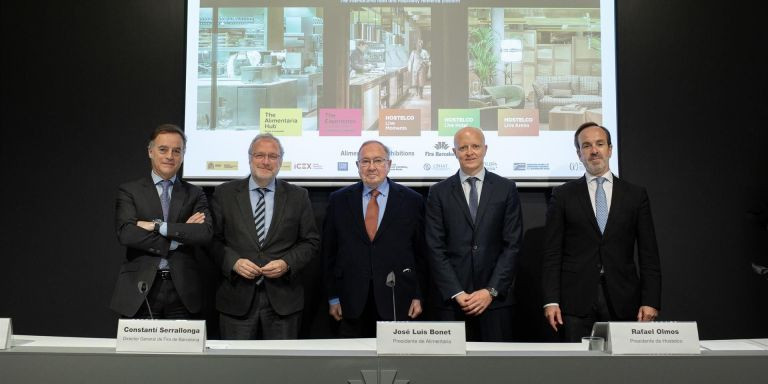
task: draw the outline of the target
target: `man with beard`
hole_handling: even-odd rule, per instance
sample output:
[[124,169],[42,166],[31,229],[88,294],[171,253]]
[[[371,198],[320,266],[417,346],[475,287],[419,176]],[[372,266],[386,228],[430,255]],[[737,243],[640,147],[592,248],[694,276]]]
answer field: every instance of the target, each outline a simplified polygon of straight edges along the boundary
[[270,134],[259,134],[253,139],[248,151],[251,174],[247,178],[226,183],[216,188],[212,201],[214,220],[214,236],[211,253],[224,276],[216,295],[216,307],[220,314],[221,339],[294,339],[298,337],[299,325],[304,303],[304,293],[300,272],[318,252],[319,237],[307,190],[276,178],[282,164],[284,151],[278,139]]
[[[609,169],[609,160],[612,154],[611,136],[608,129],[588,121],[576,130],[574,138],[577,154],[587,170],[586,175],[554,189],[548,210],[544,244],[543,271],[544,313],[549,325],[560,334],[563,341],[579,342],[581,337],[589,335],[595,321],[653,321],[658,315],[661,298],[661,276],[659,255],[649,201],[646,190],[614,176]],[[635,262],[635,245],[638,251],[637,266]]]

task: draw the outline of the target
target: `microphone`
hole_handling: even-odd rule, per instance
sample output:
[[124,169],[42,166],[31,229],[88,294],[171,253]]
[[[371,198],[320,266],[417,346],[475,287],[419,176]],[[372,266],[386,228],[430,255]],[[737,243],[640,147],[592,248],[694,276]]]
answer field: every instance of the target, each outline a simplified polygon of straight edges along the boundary
[[146,282],[144,281],[139,281],[137,286],[140,293],[144,298],[147,309],[149,313],[151,321],[155,319],[154,318],[147,298],[148,286]]
[[390,287],[392,290],[393,312],[393,320],[396,321],[396,310],[395,293],[395,289],[396,281],[394,271],[390,271],[386,278],[386,286]]

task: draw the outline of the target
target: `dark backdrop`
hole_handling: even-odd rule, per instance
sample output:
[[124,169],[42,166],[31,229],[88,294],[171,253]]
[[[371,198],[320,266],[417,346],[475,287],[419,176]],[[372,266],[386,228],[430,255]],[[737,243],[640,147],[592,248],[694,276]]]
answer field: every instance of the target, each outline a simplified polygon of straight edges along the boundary
[[[115,335],[116,317],[107,307],[123,252],[116,240],[113,222],[114,197],[117,184],[144,175],[150,170],[144,148],[148,131],[161,122],[183,122],[185,13],[184,0],[74,1],[2,1],[2,170],[3,174],[0,261],[0,317],[13,317],[15,334],[109,337]],[[767,281],[751,271],[752,260],[768,264],[765,227],[760,228],[749,211],[766,203],[766,147],[765,60],[758,57],[765,45],[754,12],[739,6],[729,9],[695,2],[673,2],[658,0],[630,0],[617,3],[618,63],[621,177],[649,188],[662,258],[664,282],[662,320],[697,320],[702,338],[768,337]],[[544,340],[538,296],[536,251],[546,208],[547,189],[525,189],[522,194],[527,240],[519,274],[520,315],[516,326],[521,340]],[[304,276],[310,292],[303,332],[304,337],[325,337],[330,334],[326,306],[319,290],[319,262]],[[315,188],[311,194],[318,221],[322,219],[329,188]],[[213,273],[208,280],[211,293],[216,280]]]

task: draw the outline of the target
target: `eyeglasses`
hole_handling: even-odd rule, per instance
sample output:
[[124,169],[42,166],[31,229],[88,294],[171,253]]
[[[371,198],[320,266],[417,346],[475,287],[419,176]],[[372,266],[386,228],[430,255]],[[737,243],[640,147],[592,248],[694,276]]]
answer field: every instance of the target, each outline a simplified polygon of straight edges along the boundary
[[250,154],[253,158],[259,161],[263,160],[263,159],[267,158],[271,161],[277,161],[281,156],[278,154],[272,153],[266,154],[268,153],[254,153]]
[[384,158],[378,157],[379,158],[369,159],[364,159],[360,160],[357,162],[358,166],[363,167],[369,167],[373,165],[378,168],[382,166],[389,160]]

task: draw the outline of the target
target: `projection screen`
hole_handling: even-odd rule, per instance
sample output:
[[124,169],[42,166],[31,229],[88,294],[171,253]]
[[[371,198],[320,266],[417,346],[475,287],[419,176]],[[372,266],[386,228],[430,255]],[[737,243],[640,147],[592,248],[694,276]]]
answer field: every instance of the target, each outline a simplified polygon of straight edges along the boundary
[[361,142],[378,139],[391,148],[391,177],[402,181],[427,182],[440,180],[456,172],[458,164],[452,152],[454,131],[466,125],[482,128],[488,147],[486,169],[517,181],[562,181],[582,176],[584,171],[572,142],[575,128],[590,120],[607,127],[614,135],[611,168],[618,171],[615,63],[614,3],[610,1],[480,1],[432,0],[360,2],[347,0],[296,1],[188,0],[185,132],[189,136],[184,169],[185,178],[202,182],[241,178],[249,173],[247,148],[255,135],[268,132],[278,137],[286,150],[279,177],[299,182],[346,181],[357,178],[356,158]]

